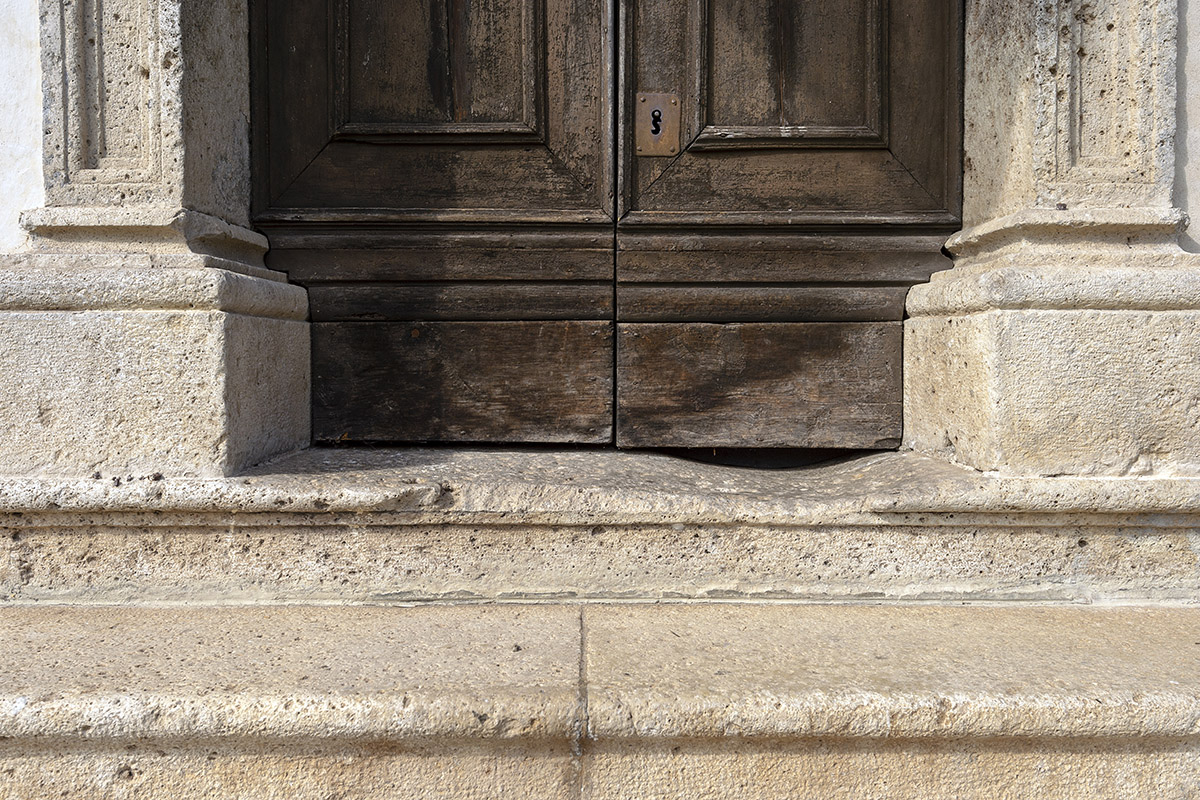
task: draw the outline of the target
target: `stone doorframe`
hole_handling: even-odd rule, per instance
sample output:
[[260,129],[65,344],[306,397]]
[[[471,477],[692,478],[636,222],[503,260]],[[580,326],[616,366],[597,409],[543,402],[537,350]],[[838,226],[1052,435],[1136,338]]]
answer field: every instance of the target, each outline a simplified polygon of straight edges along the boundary
[[[31,240],[24,252],[0,256],[0,340],[6,349],[0,400],[0,473],[223,476],[309,443],[309,348],[305,292],[262,266],[267,240],[250,230],[249,61],[246,0],[41,0],[46,205],[22,215]],[[1200,259],[1177,246],[1185,216],[1173,206],[1177,8],[1174,0],[966,0],[964,230],[948,242],[956,266],[909,293],[905,341],[905,444],[983,470],[1009,474],[1200,475]]]

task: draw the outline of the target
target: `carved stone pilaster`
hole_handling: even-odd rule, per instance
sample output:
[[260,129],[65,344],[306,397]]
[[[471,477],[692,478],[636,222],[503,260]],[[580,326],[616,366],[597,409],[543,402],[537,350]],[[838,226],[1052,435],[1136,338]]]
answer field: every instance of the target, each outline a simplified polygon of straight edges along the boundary
[[1176,243],[1186,219],[1171,203],[1174,172],[1176,8],[1175,0],[1074,0],[1028,3],[1011,0],[976,0],[968,3],[965,163],[965,230],[947,243],[957,265],[909,293],[906,332],[905,443],[915,449],[940,453],[980,469],[1016,474],[1200,474],[1200,294],[1200,257],[1185,253]]
[[249,101],[247,7],[241,0],[41,0],[46,206],[24,212],[22,222],[31,234],[27,251],[3,256],[0,273],[0,472],[127,476],[133,474],[228,475],[266,457],[308,444],[309,402],[307,303],[304,291],[262,265],[267,239],[249,228]]

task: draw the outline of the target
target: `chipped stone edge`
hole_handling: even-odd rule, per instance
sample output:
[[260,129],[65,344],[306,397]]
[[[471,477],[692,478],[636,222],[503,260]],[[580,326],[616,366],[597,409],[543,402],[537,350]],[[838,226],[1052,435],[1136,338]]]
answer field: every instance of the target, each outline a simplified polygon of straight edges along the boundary
[[906,309],[911,318],[979,313],[995,310],[1131,311],[1151,311],[1160,312],[1200,310],[1200,257],[1182,253],[1159,256],[1158,262],[1141,265],[1107,264],[1103,266],[1021,263],[1021,258],[998,258],[987,264],[959,268],[936,274],[932,282],[914,287],[907,296]]
[[483,693],[458,690],[405,692],[358,699],[329,694],[220,694],[201,696],[106,692],[48,699],[0,695],[0,741],[63,740],[90,741],[252,739],[265,741],[474,739],[479,740],[611,740],[759,738],[782,739],[1144,738],[1194,738],[1200,735],[1200,696],[1180,690],[1097,696],[1079,693],[1049,694],[888,693],[869,691],[782,693],[760,692],[741,697],[707,694],[679,695],[651,690],[626,691],[588,685],[586,710],[575,691],[550,692],[501,686]]

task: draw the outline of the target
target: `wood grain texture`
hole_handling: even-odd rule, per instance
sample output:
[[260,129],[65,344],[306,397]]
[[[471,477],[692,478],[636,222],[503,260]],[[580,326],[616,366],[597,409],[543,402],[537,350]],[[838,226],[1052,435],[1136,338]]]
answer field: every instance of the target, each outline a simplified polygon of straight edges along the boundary
[[611,322],[569,322],[469,322],[317,323],[313,325],[313,428],[316,441],[416,442],[421,441],[578,443],[601,444],[612,442],[612,379],[613,339]]
[[697,234],[681,229],[665,234],[638,234],[627,230],[621,235],[617,272],[620,282],[775,282],[818,282],[841,283],[876,282],[916,283],[926,281],[933,272],[952,267],[952,262],[941,253],[944,236],[846,236],[749,233],[740,235]]
[[273,249],[266,258],[271,268],[287,273],[292,280],[307,285],[324,281],[357,281],[365,284],[394,281],[448,281],[469,280],[492,281],[508,280],[521,281],[613,281],[613,257],[609,233],[607,248],[552,248],[520,245],[515,236],[502,236],[480,243],[468,243],[458,236],[440,246],[386,247],[375,249],[307,248]]
[[[892,447],[900,441],[900,322],[907,287],[950,265],[939,251],[946,235],[960,226],[961,8],[954,0],[252,0],[256,47],[254,153],[268,167],[256,169],[254,219],[272,239],[268,264],[309,290],[314,334],[314,429],[319,440],[611,442],[616,414],[620,446],[723,447]],[[634,155],[633,99],[638,92],[678,94],[682,155],[642,159]],[[616,364],[619,407],[612,403]]]
[[266,178],[268,203],[255,209],[257,218],[277,218],[280,211],[313,209],[406,210],[413,219],[437,220],[439,211],[509,210],[512,223],[539,219],[539,212],[579,210],[571,219],[582,222],[611,217],[612,32],[605,0],[256,0],[267,5],[265,44],[269,51],[267,75],[269,112],[255,135],[265,138],[272,166]]
[[613,292],[611,283],[599,283],[493,281],[489,282],[365,283],[314,284],[308,287],[311,319],[315,322],[339,320],[377,321],[398,320],[611,320],[613,316]]
[[960,125],[951,110],[960,108],[961,51],[956,0],[813,0],[801,4],[786,0],[662,0],[635,3],[622,56],[630,83],[622,99],[637,91],[679,91],[683,97],[685,131],[695,131],[685,152],[673,160],[639,159],[628,145],[629,131],[623,133],[621,224],[824,225],[851,222],[866,225],[935,225],[951,232],[959,223],[959,203],[952,176],[959,171]]
[[710,0],[708,7],[708,51],[710,55],[707,124],[767,128],[838,127],[877,127],[881,116],[881,55],[887,32],[880,24],[880,0],[809,0],[800,4],[791,0]]
[[754,284],[619,284],[617,290],[619,322],[679,321],[750,322],[851,321],[899,320],[903,318],[907,286],[786,286]]
[[897,446],[901,432],[901,370],[902,323],[883,323],[766,323],[762,324],[638,323],[618,325],[618,398],[617,443],[624,447],[822,447],[889,448]]

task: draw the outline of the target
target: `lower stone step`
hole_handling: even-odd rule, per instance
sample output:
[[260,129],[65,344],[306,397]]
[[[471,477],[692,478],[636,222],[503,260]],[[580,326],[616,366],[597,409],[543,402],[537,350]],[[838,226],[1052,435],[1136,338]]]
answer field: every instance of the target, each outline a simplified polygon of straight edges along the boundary
[[1179,607],[695,604],[162,607],[12,606],[0,608],[0,797],[7,798],[577,798],[855,798],[1194,798],[1200,790],[1200,609]]

